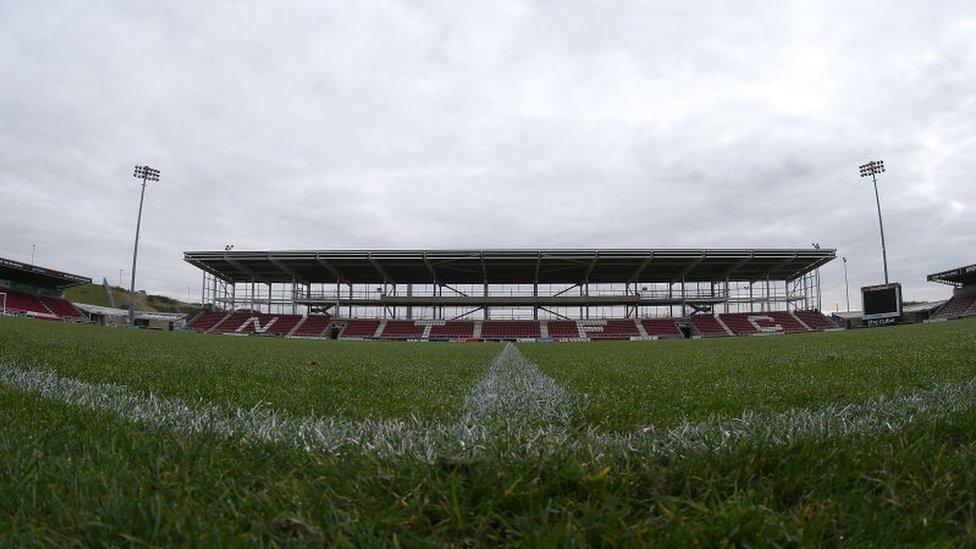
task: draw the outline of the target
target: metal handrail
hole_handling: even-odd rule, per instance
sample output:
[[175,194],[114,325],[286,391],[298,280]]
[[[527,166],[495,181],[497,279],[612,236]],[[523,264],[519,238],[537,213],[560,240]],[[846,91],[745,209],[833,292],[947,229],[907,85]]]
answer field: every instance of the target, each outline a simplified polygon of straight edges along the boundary
[[[314,292],[297,296],[296,298],[305,301],[317,301],[332,302],[353,299],[380,299],[388,297],[407,298],[462,297],[457,294],[438,295],[431,292],[413,292],[409,297],[404,293],[389,293],[370,291],[356,291],[352,292]],[[631,297],[645,299],[678,299],[682,297],[680,293],[654,290],[637,292],[609,291],[590,292],[582,297]],[[530,291],[522,291],[510,290],[489,292],[488,297],[535,297],[544,298],[557,297],[559,292],[534,293]],[[725,298],[728,294],[723,290],[717,290],[713,292],[685,292],[684,298],[689,300],[711,298]],[[578,294],[564,293],[567,298],[581,297]],[[473,298],[486,297],[480,293],[467,295]]]

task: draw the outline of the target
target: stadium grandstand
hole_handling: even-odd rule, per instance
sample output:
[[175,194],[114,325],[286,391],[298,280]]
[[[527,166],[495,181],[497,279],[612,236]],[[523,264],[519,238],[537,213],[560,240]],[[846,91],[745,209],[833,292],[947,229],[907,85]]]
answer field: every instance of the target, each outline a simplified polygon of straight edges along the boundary
[[627,340],[766,335],[833,329],[835,325],[819,311],[820,293],[817,270],[837,256],[833,249],[589,249],[441,250],[197,251],[184,252],[184,260],[202,271],[201,301],[207,309],[188,324],[187,329],[205,333],[323,338],[410,340]]
[[92,283],[90,278],[58,271],[0,257],[0,314],[24,316],[48,320],[86,321],[87,317],[69,301],[65,297],[63,290],[72,286]]
[[931,315],[933,320],[944,320],[967,317],[976,316],[976,264],[970,265],[928,275],[927,280],[952,286],[953,292],[950,299]]
[[[150,311],[142,311],[136,310],[134,314],[134,326],[138,328],[155,330],[170,331],[183,328],[188,315],[181,313],[173,313]],[[104,326],[123,328],[128,327],[128,321],[129,313],[127,309],[81,303],[74,303],[75,307],[86,314],[92,324]]]

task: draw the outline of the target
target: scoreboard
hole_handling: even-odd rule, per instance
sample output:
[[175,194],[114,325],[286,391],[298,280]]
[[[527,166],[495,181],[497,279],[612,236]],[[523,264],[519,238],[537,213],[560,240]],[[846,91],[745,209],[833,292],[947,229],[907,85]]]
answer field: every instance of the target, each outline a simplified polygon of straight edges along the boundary
[[866,324],[874,326],[897,323],[902,315],[902,289],[899,283],[862,287],[863,319]]

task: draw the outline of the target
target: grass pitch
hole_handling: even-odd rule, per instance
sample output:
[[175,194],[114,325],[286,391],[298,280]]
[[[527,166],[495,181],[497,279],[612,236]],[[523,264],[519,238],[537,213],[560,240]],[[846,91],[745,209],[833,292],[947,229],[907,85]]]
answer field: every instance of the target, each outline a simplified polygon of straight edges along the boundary
[[[501,346],[293,341],[125,331],[0,318],[0,468],[0,544],[248,544],[463,545],[593,543],[891,544],[896,543],[972,544],[976,539],[976,384],[976,321],[841,333],[712,341],[531,345],[505,349]],[[282,412],[289,418],[339,418],[349,422],[408,421],[408,436],[439,427],[469,443],[437,445],[431,458],[377,452],[367,444],[332,452],[258,436],[275,427],[248,415],[256,409]],[[192,430],[172,417],[173,408],[189,418],[212,404],[240,421],[244,431]],[[150,393],[174,402],[177,408],[158,407]],[[101,406],[119,394],[127,396],[120,407]]]
[[686,420],[699,421],[711,415],[734,416],[748,410],[781,411],[799,407],[814,407],[836,402],[855,402],[879,395],[924,389],[939,381],[961,381],[976,378],[976,326],[972,320],[934,324],[901,326],[882,329],[741,338],[725,338],[690,341],[659,341],[644,345],[627,342],[576,343],[556,345],[521,345],[522,352],[563,385],[588,396],[587,420],[611,428],[632,428],[651,424],[671,424]]
[[503,347],[497,344],[481,346],[374,345],[369,342],[290,340],[275,338],[204,336],[192,333],[136,332],[125,330],[0,318],[0,364],[35,368],[86,381],[107,382],[166,395],[249,408],[259,404],[301,415],[337,415],[350,418],[432,417],[457,415],[466,389],[482,375],[488,363]]

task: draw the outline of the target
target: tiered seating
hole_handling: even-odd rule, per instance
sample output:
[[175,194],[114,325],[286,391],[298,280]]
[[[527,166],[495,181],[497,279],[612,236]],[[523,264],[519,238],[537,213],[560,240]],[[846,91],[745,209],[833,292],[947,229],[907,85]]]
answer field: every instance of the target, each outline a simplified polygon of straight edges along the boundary
[[537,338],[541,337],[541,330],[539,321],[484,321],[482,325],[482,339],[520,339]]
[[291,335],[298,337],[320,337],[322,336],[331,320],[331,315],[308,315],[300,327]]
[[66,299],[42,296],[40,300],[52,313],[65,319],[80,319],[85,317],[68,301]]
[[663,338],[683,338],[683,335],[673,319],[667,318],[659,319],[643,319],[641,323],[648,335]]
[[972,307],[976,307],[976,291],[968,294],[959,294],[955,295],[940,308],[932,317],[936,319],[946,319],[957,318],[975,312]]
[[284,336],[303,318],[299,315],[281,314],[280,315],[259,313],[251,315],[247,320],[240,333],[261,333],[271,335]]
[[474,323],[466,321],[450,321],[439,325],[433,325],[429,334],[429,339],[468,339],[473,338],[474,328]]
[[791,313],[784,311],[777,311],[775,312],[768,313],[782,329],[784,332],[791,333],[798,333],[808,331],[806,327],[797,320]]
[[549,336],[554,339],[577,338],[582,337],[578,323],[575,321],[548,321],[548,328]]
[[215,326],[226,314],[225,312],[213,312],[209,313],[204,313],[198,316],[187,325],[187,329],[199,332],[206,332]]
[[833,329],[837,327],[836,325],[819,311],[815,310],[798,310],[794,312],[795,316],[812,329],[816,330]]
[[274,324],[267,328],[265,333],[280,336],[286,335],[304,318],[300,315],[294,315],[289,314],[285,315],[277,315]]
[[214,333],[231,333],[235,332],[250,318],[256,315],[249,311],[239,311],[232,314],[217,325],[212,331]]
[[[449,321],[436,324],[430,321],[363,319],[341,320],[335,323],[329,315],[310,315],[306,317],[238,311],[225,318],[225,313],[219,312],[201,314],[188,325],[188,329],[204,332],[278,335],[292,335],[296,337],[323,337],[330,325],[344,326],[339,337],[345,339],[423,339],[426,325],[431,324],[427,338],[434,340],[466,340],[475,338],[477,323],[470,321]],[[769,332],[795,333],[808,331],[807,326],[819,330],[836,328],[835,324],[817,310],[792,312],[782,311],[754,313],[694,314],[689,318],[698,334],[704,337],[718,337],[732,335],[750,335]],[[573,320],[552,320],[547,322],[547,334],[554,340],[584,339],[597,340],[626,340],[639,337],[644,333],[652,337],[680,339],[685,337],[674,318],[649,318],[645,319]],[[480,340],[537,339],[541,337],[542,322],[529,320],[487,320],[481,323]],[[10,307],[44,306],[37,298],[20,294],[11,300]],[[976,297],[969,305],[976,310]],[[48,318],[59,318],[48,312]],[[382,326],[381,333],[376,337],[376,332]]]
[[246,320],[243,326],[237,329],[242,333],[252,334],[255,333],[265,333],[265,331],[269,326],[273,326],[276,321],[274,315],[261,313],[257,313],[255,314],[251,314]]
[[411,320],[388,320],[379,337],[386,339],[417,339],[422,337],[425,327]]
[[33,295],[5,290],[0,290],[6,294],[6,310],[15,312],[39,316],[49,318],[55,318],[57,315],[47,308],[42,301]]
[[373,336],[380,324],[381,320],[349,320],[340,336],[342,338],[368,338]]
[[[750,315],[756,320],[765,315],[750,313],[725,313],[719,315],[720,318],[731,331],[737,335],[749,335],[759,333],[759,330],[754,323],[749,320]],[[772,327],[774,323],[767,320],[764,324],[768,327]]]
[[729,335],[726,331],[714,316],[710,314],[695,314],[690,317],[692,324],[702,337],[720,337]]
[[628,319],[618,319],[614,320],[606,320],[602,331],[587,331],[588,338],[592,340],[626,340],[632,337],[639,337],[640,333],[634,320]]
[[720,319],[737,335],[749,335],[757,333],[795,333],[809,331],[799,321],[788,312],[784,311],[777,311],[773,312],[733,313],[720,314]]

